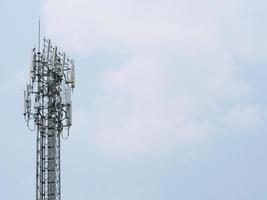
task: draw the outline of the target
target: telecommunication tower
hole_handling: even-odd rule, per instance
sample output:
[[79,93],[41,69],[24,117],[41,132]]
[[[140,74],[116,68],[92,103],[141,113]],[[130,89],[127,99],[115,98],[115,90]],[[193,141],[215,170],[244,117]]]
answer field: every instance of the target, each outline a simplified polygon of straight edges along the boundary
[[39,38],[38,51],[34,48],[32,52],[32,62],[29,74],[29,81],[24,92],[24,117],[30,130],[35,131],[37,135],[36,148],[36,200],[61,200],[61,184],[60,175],[61,171],[60,166],[60,145],[61,138],[67,139],[69,135],[69,130],[72,123],[72,109],[71,94],[75,86],[75,81],[74,60],[71,59],[64,53],[59,52],[57,46],[53,46],[50,40],[44,38],[42,51],[40,51],[40,25],[39,28]]

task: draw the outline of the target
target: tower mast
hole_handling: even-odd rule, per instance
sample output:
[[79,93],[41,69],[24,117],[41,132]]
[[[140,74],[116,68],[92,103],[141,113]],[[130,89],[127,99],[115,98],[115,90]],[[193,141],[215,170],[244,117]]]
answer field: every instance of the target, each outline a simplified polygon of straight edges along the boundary
[[74,60],[69,59],[66,54],[58,51],[57,47],[52,45],[50,39],[44,39],[43,44],[42,53],[40,50],[40,19],[39,21],[38,51],[34,48],[32,52],[32,62],[29,75],[29,81],[24,92],[24,117],[30,130],[35,131],[37,135],[36,145],[36,200],[61,200],[60,160],[60,142],[61,138],[67,139],[69,135],[69,130],[72,123],[72,110],[71,93],[75,85]]

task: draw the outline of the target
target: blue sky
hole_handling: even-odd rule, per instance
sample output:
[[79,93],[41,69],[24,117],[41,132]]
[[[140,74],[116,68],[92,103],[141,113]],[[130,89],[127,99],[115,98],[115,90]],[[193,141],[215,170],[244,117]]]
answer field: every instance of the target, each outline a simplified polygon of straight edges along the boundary
[[37,42],[38,16],[42,21],[42,34],[49,38],[76,61],[77,86],[73,98],[74,119],[70,138],[62,143],[62,199],[91,200],[181,200],[267,200],[267,147],[266,105],[267,53],[266,2],[261,0],[250,1],[242,0],[231,1],[159,0],[147,0],[141,1],[123,0],[56,0],[36,1],[28,0],[21,2],[2,0],[0,4],[1,28],[0,32],[2,61],[0,67],[1,127],[0,154],[0,193],[3,199],[35,199],[35,133],[29,132],[23,120],[23,90],[28,78],[27,73],[31,60],[31,49]]

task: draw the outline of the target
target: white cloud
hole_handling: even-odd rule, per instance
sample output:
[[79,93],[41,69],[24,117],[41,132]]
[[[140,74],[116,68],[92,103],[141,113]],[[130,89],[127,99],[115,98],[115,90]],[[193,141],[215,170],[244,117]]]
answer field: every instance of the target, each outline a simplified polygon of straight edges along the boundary
[[252,130],[257,128],[263,121],[264,115],[263,117],[263,112],[256,107],[257,106],[245,105],[239,105],[237,106],[232,108],[225,116],[225,117],[224,121],[227,127],[237,132],[249,132]]
[[205,121],[194,122],[190,118],[192,112],[190,104],[190,99],[182,96],[177,96],[171,97],[168,93],[168,74],[165,69],[160,66],[156,63],[139,58],[131,61],[127,64],[118,70],[112,71],[105,76],[104,81],[105,95],[98,98],[96,104],[97,110],[102,111],[97,114],[100,122],[96,138],[97,142],[105,148],[112,149],[117,153],[121,152],[125,153],[169,151],[174,148],[179,143],[191,143],[203,138],[207,133],[210,127],[209,123]]
[[[175,1],[171,0],[165,1],[160,0],[158,1],[124,1],[120,0],[110,1],[101,1],[93,0],[89,1],[81,0],[76,1],[70,0],[56,0],[54,1],[47,1],[44,5],[44,11],[46,22],[47,32],[59,40],[63,40],[67,47],[82,51],[94,51],[98,49],[108,48],[109,45],[112,50],[115,46],[126,45],[134,46],[159,45],[164,45],[163,48],[170,47],[183,46],[183,48],[195,46],[197,48],[212,45],[216,45],[218,35],[216,33],[216,23],[204,13],[200,13],[196,16],[195,12],[200,12],[194,9],[185,1]],[[60,12],[57,11],[60,7]]]
[[[94,113],[96,126],[95,142],[108,152],[143,153],[172,151],[178,144],[191,143],[202,140],[210,133],[216,133],[216,128],[213,122],[222,120],[225,126],[233,126],[237,123],[246,122],[247,118],[240,118],[239,115],[250,116],[250,125],[246,128],[255,128],[260,118],[257,112],[242,106],[242,100],[250,95],[250,86],[239,77],[240,67],[235,64],[232,53],[243,55],[248,55],[249,50],[253,42],[253,34],[244,23],[239,25],[246,7],[241,1],[226,1],[214,3],[208,1],[178,0],[147,0],[143,1],[121,0],[110,1],[104,0],[47,0],[44,4],[44,10],[46,29],[47,33],[63,44],[64,48],[86,55],[91,52],[98,52],[107,49],[118,55],[123,51],[129,58],[128,62],[110,71],[103,70],[102,84],[104,93],[96,97],[96,108]],[[225,103],[233,110],[229,113],[226,112]],[[248,30],[239,38],[240,30]],[[236,40],[242,42],[241,46],[234,42]],[[229,37],[227,33],[232,33],[236,33]]]

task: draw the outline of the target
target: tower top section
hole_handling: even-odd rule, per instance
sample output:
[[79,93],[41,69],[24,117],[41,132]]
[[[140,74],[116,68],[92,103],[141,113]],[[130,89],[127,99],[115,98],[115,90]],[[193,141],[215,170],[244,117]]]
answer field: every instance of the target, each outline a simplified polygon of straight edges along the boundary
[[[61,133],[64,138],[68,137],[69,133],[69,129],[72,124],[72,109],[71,94],[75,86],[75,67],[74,60],[68,57],[65,52],[60,52],[56,46],[52,44],[50,39],[43,38],[42,50],[41,51],[39,42],[37,51],[34,47],[32,51],[32,61],[29,72],[29,81],[24,92],[24,116],[30,130],[35,130],[37,127],[43,129],[49,128],[48,125],[49,117],[48,113],[53,111],[55,123],[53,123],[59,133]],[[40,35],[40,28],[39,29],[39,37]],[[40,21],[38,26],[40,27]],[[65,128],[68,131],[64,131]]]

